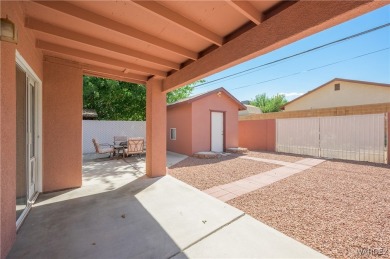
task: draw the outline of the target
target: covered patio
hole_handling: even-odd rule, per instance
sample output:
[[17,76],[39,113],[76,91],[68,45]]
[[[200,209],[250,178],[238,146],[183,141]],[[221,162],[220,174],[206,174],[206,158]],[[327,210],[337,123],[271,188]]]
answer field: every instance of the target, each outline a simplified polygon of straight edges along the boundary
[[[238,257],[283,257],[320,258],[325,256],[254,219],[242,212],[170,176],[151,178],[145,177],[145,161],[134,157],[115,160],[100,159],[83,163],[83,187],[40,195],[19,233],[8,258],[22,258],[26,256],[34,258],[160,258],[217,257],[233,256]],[[178,161],[176,153],[168,153],[167,157],[168,165]]]
[[[98,212],[104,208],[104,217],[110,217],[110,206],[118,214],[120,205],[132,200],[140,213],[145,226],[160,228],[161,236],[166,231],[181,232],[178,224],[170,225],[156,219],[159,215],[149,212],[154,208],[174,208],[179,204],[169,200],[169,194],[191,200],[192,190],[168,178],[148,179],[166,175],[166,93],[217,72],[273,50],[388,4],[384,1],[271,1],[104,1],[0,1],[2,25],[6,26],[7,36],[1,38],[1,57],[0,140],[1,232],[0,257],[5,258],[15,241],[17,229],[31,233],[19,238],[35,239],[33,232],[27,231],[28,224],[20,226],[38,194],[64,190],[82,187],[82,75],[89,75],[142,84],[146,84],[147,98],[147,154],[145,167],[146,177],[135,178],[125,186],[105,193],[109,199],[100,199],[98,194],[53,203],[37,202],[28,220],[32,220],[36,216],[40,220],[34,222],[42,228],[46,225],[50,231],[41,233],[50,241],[50,235],[62,231],[64,226],[53,224],[63,217],[61,208],[72,208],[75,202],[85,206],[92,206],[88,214],[79,214],[66,223],[66,227],[76,230],[81,218],[85,224],[92,226],[93,211]],[[169,255],[178,247],[182,250],[203,235],[207,235],[219,227],[220,222],[195,238],[181,243],[174,238],[163,250]],[[17,186],[27,187],[26,212],[22,218],[16,216]],[[139,232],[148,231],[135,228],[124,233],[121,226],[113,224],[108,226],[123,234],[123,240],[136,237]],[[82,251],[84,257],[92,256],[92,250],[79,250],[75,247],[66,247],[67,240],[62,239],[64,248]],[[183,217],[183,225],[191,225],[191,216]],[[157,244],[158,240],[152,234],[149,245]],[[174,194],[170,189],[171,184],[179,186]],[[226,206],[210,201],[210,207]],[[21,174],[25,176],[20,186],[17,177]],[[141,207],[137,195],[146,199]],[[26,101],[30,111],[29,115],[24,113]],[[67,238],[71,239],[75,232],[70,231]],[[30,92],[25,97],[26,84]],[[186,235],[192,233],[193,229],[187,229]],[[56,218],[45,216],[54,213]],[[45,200],[47,193],[39,198]],[[51,233],[55,225],[59,228]]]

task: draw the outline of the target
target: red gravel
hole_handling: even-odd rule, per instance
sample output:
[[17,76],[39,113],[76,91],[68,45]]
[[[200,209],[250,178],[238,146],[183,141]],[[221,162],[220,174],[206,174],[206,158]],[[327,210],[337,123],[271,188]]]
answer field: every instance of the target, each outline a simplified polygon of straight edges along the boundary
[[390,258],[390,166],[364,163],[353,163],[342,161],[327,161],[322,164],[278,182],[227,202],[293,238],[333,258],[368,258],[368,253],[363,256],[358,254],[359,249],[374,249],[383,248],[383,250],[370,250],[374,253],[379,252],[386,253],[378,258]]
[[169,170],[169,174],[178,179],[201,190],[204,190],[216,186],[229,183],[238,180],[263,172],[265,172],[280,167],[279,165],[270,164],[256,161],[238,158],[236,154],[214,159],[202,159],[190,157],[173,166]]
[[309,156],[296,155],[292,154],[280,153],[271,152],[261,151],[248,151],[250,152],[246,153],[247,156],[256,157],[265,159],[278,160],[285,162],[296,162],[305,158]]

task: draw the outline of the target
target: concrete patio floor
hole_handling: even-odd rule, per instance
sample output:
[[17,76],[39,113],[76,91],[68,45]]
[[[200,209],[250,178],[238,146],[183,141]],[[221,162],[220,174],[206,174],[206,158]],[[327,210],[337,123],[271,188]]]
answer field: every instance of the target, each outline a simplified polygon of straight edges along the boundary
[[319,258],[323,255],[250,217],[239,210],[200,191],[170,176],[150,179],[144,176],[145,161],[134,158],[94,161],[84,163],[83,187],[76,189],[40,195],[27,219],[17,235],[17,239],[8,257],[13,258],[146,258],[252,257],[294,257]]

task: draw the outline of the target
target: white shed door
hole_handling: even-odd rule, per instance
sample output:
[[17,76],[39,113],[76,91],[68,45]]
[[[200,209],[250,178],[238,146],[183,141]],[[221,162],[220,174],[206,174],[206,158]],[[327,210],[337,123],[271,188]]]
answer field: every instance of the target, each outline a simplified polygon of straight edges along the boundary
[[211,112],[211,151],[216,152],[223,152],[223,148],[224,132],[223,133],[224,127],[223,128],[224,123],[223,112]]

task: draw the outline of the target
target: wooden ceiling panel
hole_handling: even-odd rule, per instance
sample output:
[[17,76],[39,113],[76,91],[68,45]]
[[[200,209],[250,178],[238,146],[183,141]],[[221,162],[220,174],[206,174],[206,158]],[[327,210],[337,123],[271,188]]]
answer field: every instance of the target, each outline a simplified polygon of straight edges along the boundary
[[179,26],[175,25],[163,18],[155,15],[151,15],[149,11],[131,1],[78,1],[73,3],[81,8],[108,18],[119,23],[130,25],[136,29],[146,33],[157,37],[192,51],[196,51],[200,48],[204,48],[208,46],[209,42],[198,36]]
[[177,70],[180,68],[178,63],[168,61],[143,52],[139,52],[114,44],[70,31],[59,29],[58,27],[54,27],[50,25],[46,27],[38,28],[39,23],[31,23],[27,24],[27,28],[34,28],[36,31],[37,38],[43,40],[61,45],[63,45],[86,50],[96,53],[105,53],[104,55],[121,59],[125,59],[130,62],[165,71],[172,69]]
[[[22,5],[27,19],[25,26],[34,32],[44,53],[108,69],[107,65],[116,71],[131,69],[133,74],[149,77],[154,75],[165,79],[164,86],[166,91],[179,87],[181,83],[187,83],[200,77],[205,76],[281,46],[306,34],[300,31],[293,31],[301,24],[306,25],[313,22],[310,28],[304,30],[313,32],[333,24],[331,19],[338,18],[334,24],[353,17],[384,5],[384,3],[368,1],[341,1],[336,3],[329,1],[244,1],[236,0],[214,1],[169,1],[135,2],[128,0],[123,1],[23,1]],[[290,20],[297,15],[306,19]],[[101,74],[109,71],[91,71]],[[333,12],[324,13],[327,7]],[[112,73],[114,77],[123,76],[120,74]]]
[[165,1],[160,3],[175,12],[193,21],[203,27],[215,33],[216,34],[224,37],[240,27],[245,24],[249,20],[243,16],[235,10],[227,3],[224,1]]

